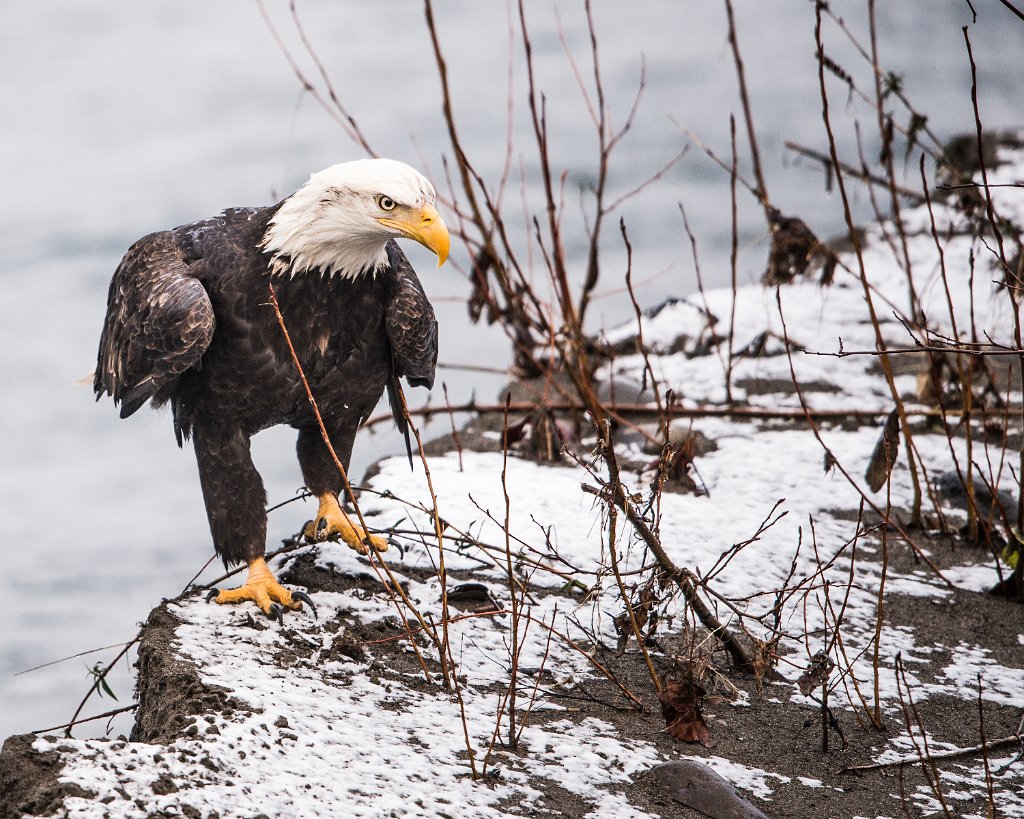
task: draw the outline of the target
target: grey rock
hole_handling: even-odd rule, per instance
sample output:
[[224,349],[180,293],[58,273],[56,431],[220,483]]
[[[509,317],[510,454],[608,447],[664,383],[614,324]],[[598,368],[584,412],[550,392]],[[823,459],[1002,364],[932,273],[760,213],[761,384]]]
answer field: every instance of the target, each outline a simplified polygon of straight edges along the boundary
[[765,814],[740,795],[733,785],[706,765],[694,760],[679,760],[654,767],[651,772],[658,783],[672,799],[715,819],[770,819]]

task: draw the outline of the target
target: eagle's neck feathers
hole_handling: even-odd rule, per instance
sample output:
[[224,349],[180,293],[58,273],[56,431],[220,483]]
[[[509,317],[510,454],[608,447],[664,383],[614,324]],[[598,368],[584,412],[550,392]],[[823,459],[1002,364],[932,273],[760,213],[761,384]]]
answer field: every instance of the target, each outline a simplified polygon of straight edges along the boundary
[[387,263],[386,244],[390,237],[378,230],[368,230],[364,220],[358,219],[359,203],[353,202],[350,207],[338,207],[337,197],[329,201],[304,195],[306,189],[301,189],[281,203],[271,220],[261,242],[262,251],[270,257],[268,263],[272,275],[294,276],[317,270],[323,275],[353,278],[366,274],[374,274]]

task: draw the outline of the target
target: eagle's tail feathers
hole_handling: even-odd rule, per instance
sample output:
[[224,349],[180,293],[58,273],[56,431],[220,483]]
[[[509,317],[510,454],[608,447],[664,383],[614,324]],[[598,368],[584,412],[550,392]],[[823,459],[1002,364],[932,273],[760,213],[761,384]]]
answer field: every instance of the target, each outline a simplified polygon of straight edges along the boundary
[[148,379],[137,386],[125,391],[121,397],[120,418],[124,419],[132,415],[137,411],[148,401],[153,397],[152,383]]
[[399,378],[393,375],[387,386],[389,401],[395,423],[399,430],[404,436],[410,469],[414,469],[413,455],[409,428],[403,410],[402,403],[399,396],[401,388]]

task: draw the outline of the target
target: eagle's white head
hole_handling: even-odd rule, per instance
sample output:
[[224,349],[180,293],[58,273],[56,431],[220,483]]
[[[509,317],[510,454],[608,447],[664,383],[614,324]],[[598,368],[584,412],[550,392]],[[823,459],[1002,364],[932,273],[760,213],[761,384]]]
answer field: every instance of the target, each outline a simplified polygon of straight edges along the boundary
[[335,165],[312,175],[300,189],[283,201],[270,222],[262,241],[263,252],[271,255],[272,272],[294,275],[316,268],[328,275],[351,277],[374,272],[387,263],[385,244],[392,238],[409,237],[437,253],[439,267],[447,258],[450,242],[449,234],[435,207],[435,190],[428,180],[410,166],[391,159],[364,159]]

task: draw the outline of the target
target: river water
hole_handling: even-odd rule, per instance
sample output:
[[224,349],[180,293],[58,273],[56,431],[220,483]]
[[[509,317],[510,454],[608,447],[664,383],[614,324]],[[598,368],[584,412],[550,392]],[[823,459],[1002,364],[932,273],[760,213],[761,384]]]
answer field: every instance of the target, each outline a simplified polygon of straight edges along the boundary
[[[159,598],[174,595],[210,556],[211,548],[192,455],[175,447],[168,414],[145,411],[122,423],[108,400],[97,404],[81,380],[92,371],[110,275],[130,242],[148,232],[210,215],[227,206],[271,203],[295,188],[310,172],[362,153],[300,87],[254,0],[155,0],[149,3],[51,1],[0,5],[0,230],[4,251],[0,261],[0,429],[0,736],[63,723],[89,686],[88,667],[114,654],[109,650],[18,675],[48,661],[129,639]],[[686,144],[681,124],[727,158],[729,114],[741,116],[722,3],[710,0],[594,4],[605,88],[614,122],[623,123],[645,65],[645,90],[637,118],[612,161],[613,199],[656,171]],[[307,0],[298,6],[307,33],[341,97],[378,153],[407,160],[441,181],[446,138],[429,40],[420,2],[348,3]],[[823,149],[813,37],[814,4],[800,0],[736,0],[737,18],[769,189],[780,208],[803,217],[823,237],[840,230],[841,212],[813,163],[795,162],[782,148],[787,139]],[[502,3],[439,0],[435,14],[450,73],[455,109],[469,155],[488,180],[499,177],[511,133],[513,170],[508,203],[534,202],[538,175],[525,111],[521,48],[514,44],[510,82],[508,24],[516,15]],[[635,250],[634,275],[643,305],[695,289],[696,279],[677,206],[685,205],[699,244],[703,275],[710,286],[728,281],[729,178],[693,148],[685,158],[622,209]],[[904,75],[906,90],[942,138],[973,128],[962,27],[972,12],[961,0],[882,0],[878,17],[883,65]],[[565,53],[566,46],[589,77],[586,23],[579,3],[530,0],[526,4],[539,84],[545,91],[554,165],[566,169],[567,250],[582,265],[576,202],[595,172],[593,127]],[[973,0],[980,17],[971,30],[978,63],[983,117],[988,128],[1020,126],[1024,26],[994,0]],[[440,315],[442,363],[505,367],[509,348],[498,329],[471,325],[465,315],[465,253],[454,247],[452,264],[434,273],[428,253],[406,246]],[[253,447],[272,502],[291,497],[300,483],[290,430],[272,430],[258,436]],[[607,296],[596,302],[591,327],[609,326],[630,314],[628,301],[614,291],[624,256],[614,225],[605,241]],[[741,200],[739,275],[744,281],[759,276],[766,245],[760,212],[750,199]],[[503,377],[447,368],[439,373],[452,401],[493,398]],[[269,18],[310,79],[319,82],[317,66],[304,54],[285,3],[267,0]],[[836,85],[832,102],[845,158],[856,162],[852,117],[872,118]],[[353,471],[400,447],[398,436],[389,431],[360,436]],[[293,531],[313,510],[293,505],[271,516],[271,543]],[[119,701],[93,699],[88,714],[130,702],[131,678],[124,663],[109,681]],[[830,28],[830,52],[866,83],[863,65],[842,35]],[[832,5],[866,41],[863,1],[833,0]],[[80,727],[82,737],[103,733],[103,721]],[[511,130],[507,126],[509,85],[516,101]],[[858,191],[858,215],[869,215],[867,195]],[[865,151],[877,150],[866,129]]]

